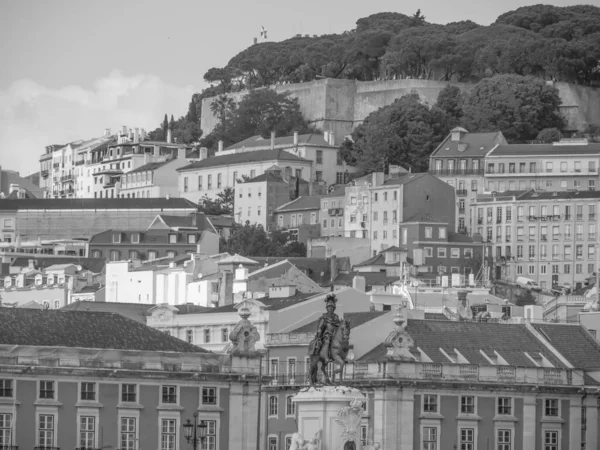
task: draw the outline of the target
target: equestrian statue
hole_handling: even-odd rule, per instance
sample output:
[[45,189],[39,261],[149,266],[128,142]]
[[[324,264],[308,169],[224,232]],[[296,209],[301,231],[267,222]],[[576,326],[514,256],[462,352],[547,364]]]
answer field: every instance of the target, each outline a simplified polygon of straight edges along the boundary
[[[339,372],[339,384],[342,380],[344,367],[347,362],[346,358],[348,354],[349,348],[350,322],[346,320],[340,320],[338,316],[335,312],[337,300],[336,295],[332,293],[327,295],[325,300],[327,312],[322,315],[317,324],[317,329],[315,338],[310,343],[308,349],[308,354],[310,358],[310,380],[311,386],[318,384],[318,367],[320,363],[325,382],[324,384],[329,385],[335,383],[335,374]],[[327,367],[330,362],[337,364],[338,368],[333,371],[333,380],[330,380],[327,371]]]

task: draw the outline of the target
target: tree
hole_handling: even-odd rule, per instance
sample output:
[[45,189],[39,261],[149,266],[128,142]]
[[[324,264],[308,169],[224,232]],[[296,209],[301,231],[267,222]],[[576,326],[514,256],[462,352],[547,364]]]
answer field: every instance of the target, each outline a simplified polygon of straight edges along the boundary
[[218,200],[217,200],[222,210],[222,214],[232,214],[233,212],[235,193],[234,189],[231,187],[226,187],[225,189],[217,194]]
[[171,117],[168,127],[171,131],[172,130],[175,128],[175,121],[173,115],[171,115]]
[[525,142],[534,139],[540,131],[546,128],[563,128],[563,120],[559,112],[561,101],[557,89],[536,78],[513,75],[499,75],[492,78],[482,80],[472,89],[466,97],[463,106],[463,126],[471,131],[486,132],[501,131],[509,142]]
[[188,112],[186,116],[186,121],[192,123],[199,123],[199,119],[198,118],[196,102],[192,99],[189,104],[188,108]]
[[221,242],[221,252],[236,253],[246,257],[259,256],[268,256],[287,257],[306,256],[306,245],[295,241],[289,242],[286,235],[279,231],[275,231],[269,234],[264,229],[261,225],[255,224],[251,224],[248,220],[244,225],[238,224],[233,225],[230,236],[227,242]]
[[449,128],[452,128],[459,124],[463,114],[462,106],[463,100],[463,96],[461,91],[457,86],[451,85],[447,85],[438,95],[436,106],[446,113]]
[[561,133],[559,129],[555,128],[546,128],[541,130],[536,137],[536,141],[540,141],[543,143],[551,143],[560,141],[561,137]]
[[219,192],[216,200],[211,198],[206,193],[199,201],[199,205],[198,210],[208,215],[230,215],[233,213],[234,193],[234,189],[231,187],[226,187],[223,191]]
[[161,127],[163,132],[163,134],[166,138],[168,127],[169,129],[169,124],[167,114],[165,114]]
[[449,130],[445,113],[436,106],[429,108],[420,102],[418,94],[414,93],[402,97],[390,105],[379,109],[368,116],[363,123],[354,130],[349,140],[344,141],[340,148],[341,155],[348,164],[356,166],[361,174],[377,171],[387,171],[390,164],[398,165],[418,171],[427,169],[429,155],[447,134]]
[[236,102],[230,97],[226,94],[222,94],[212,101],[210,106],[211,108],[211,112],[218,118],[220,123],[224,122],[235,110],[236,106]]
[[270,136],[271,132],[275,132],[279,136],[286,136],[295,131],[302,133],[307,133],[315,131],[303,117],[300,108],[298,100],[286,94],[279,94],[270,89],[257,89],[251,91],[241,100],[236,108],[202,141],[202,145],[213,148],[220,139],[227,146],[255,135],[260,135],[266,138]]

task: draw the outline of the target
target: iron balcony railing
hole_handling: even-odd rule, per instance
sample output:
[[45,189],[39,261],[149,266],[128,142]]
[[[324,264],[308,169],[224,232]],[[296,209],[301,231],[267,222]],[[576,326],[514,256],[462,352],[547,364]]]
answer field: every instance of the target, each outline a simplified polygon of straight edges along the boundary
[[35,445],[34,450],[60,450],[60,447],[46,446],[36,446]]
[[18,450],[18,446],[12,446],[0,445],[0,450]]
[[444,176],[465,175],[472,175],[481,176],[485,173],[483,169],[430,169],[428,174],[439,176]]

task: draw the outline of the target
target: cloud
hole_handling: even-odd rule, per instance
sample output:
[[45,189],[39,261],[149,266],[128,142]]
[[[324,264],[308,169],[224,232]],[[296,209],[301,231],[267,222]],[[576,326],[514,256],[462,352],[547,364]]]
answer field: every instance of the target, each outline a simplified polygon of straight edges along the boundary
[[114,69],[110,74],[96,80],[90,89],[75,85],[53,88],[49,88],[29,79],[17,80],[4,91],[0,91],[0,165],[5,169],[17,170],[24,175],[39,170],[39,158],[48,144],[62,144],[81,139],[89,139],[102,135],[105,128],[110,128],[114,131],[121,126],[140,127],[151,130],[157,127],[166,113],[178,117],[185,114],[192,94],[197,91],[191,86],[176,86],[166,83],[156,76],[147,74],[125,75]]

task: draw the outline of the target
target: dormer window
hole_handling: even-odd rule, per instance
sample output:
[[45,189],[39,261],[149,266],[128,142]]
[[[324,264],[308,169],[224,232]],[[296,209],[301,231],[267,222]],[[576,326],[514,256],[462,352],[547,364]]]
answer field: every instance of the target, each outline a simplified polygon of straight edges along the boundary
[[138,233],[132,233],[131,238],[131,243],[135,244],[139,244],[140,240],[140,234]]
[[169,243],[172,244],[176,244],[177,242],[177,234],[171,233],[173,234],[169,234]]
[[121,242],[121,233],[113,233],[112,236],[112,243],[116,244],[120,244]]
[[446,228],[444,227],[440,227],[439,230],[439,238],[444,239],[446,239]]
[[187,238],[188,244],[196,244],[196,235],[194,234],[188,234]]

